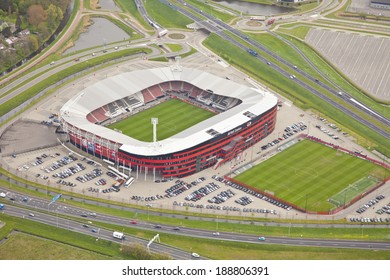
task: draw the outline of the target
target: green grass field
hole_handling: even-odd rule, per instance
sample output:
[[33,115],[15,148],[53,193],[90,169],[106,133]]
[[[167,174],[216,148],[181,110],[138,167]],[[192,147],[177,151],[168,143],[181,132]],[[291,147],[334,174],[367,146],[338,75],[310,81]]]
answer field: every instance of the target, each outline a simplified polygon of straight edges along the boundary
[[111,125],[107,127],[114,129],[118,129],[124,134],[141,141],[152,142],[153,138],[153,132],[151,122],[151,118],[158,118],[157,133],[157,140],[162,140],[170,137],[200,122],[215,115],[211,112],[181,101],[176,99],[171,99],[154,107],[136,114],[126,119]]
[[[352,185],[359,185],[359,181],[370,176],[377,178],[384,178],[385,169],[372,163],[308,140],[303,140],[268,160],[235,177],[235,179],[246,184],[262,190],[272,192],[275,196],[308,210],[315,211],[328,211],[336,206],[327,200]],[[368,184],[364,184],[368,188],[373,185]],[[354,197],[347,196],[347,201]],[[359,193],[365,190],[359,190]]]

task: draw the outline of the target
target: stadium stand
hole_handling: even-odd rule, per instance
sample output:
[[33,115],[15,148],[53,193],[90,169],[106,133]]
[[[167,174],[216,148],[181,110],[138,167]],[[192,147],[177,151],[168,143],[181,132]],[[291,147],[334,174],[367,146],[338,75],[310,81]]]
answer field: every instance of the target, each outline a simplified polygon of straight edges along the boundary
[[192,92],[192,91],[194,88],[194,86],[188,83],[183,82],[183,86],[182,88],[183,92]]
[[134,97],[139,100],[140,100],[141,103],[145,104],[144,97],[142,93],[140,92],[138,92],[134,94]]
[[171,87],[169,82],[164,82],[160,84],[160,86],[162,89],[162,91],[167,92],[171,91]]
[[142,93],[144,98],[144,102],[146,105],[146,103],[154,101],[156,99],[148,89],[144,89],[143,91],[142,89]]
[[164,94],[161,90],[161,88],[157,85],[155,85],[149,88],[148,89],[151,94],[156,98],[160,98],[164,96]]
[[107,112],[109,112],[108,106],[106,105],[105,105],[100,108],[102,108],[104,113],[102,114],[105,115],[106,115]]
[[136,96],[128,97],[130,96],[126,97],[123,99],[125,103],[126,103],[128,107],[132,107],[140,104],[141,102],[134,97]]
[[119,109],[120,108],[125,109],[127,107],[123,101],[124,100],[117,100],[116,103]]
[[115,102],[110,102],[112,103],[107,104],[109,111],[109,112],[111,115],[115,115],[115,114],[117,110],[117,106]]
[[195,87],[196,86],[194,86],[191,93],[189,97],[195,99],[204,91],[200,89]]
[[182,92],[182,88],[183,84],[181,81],[171,81],[170,84],[171,82],[171,87],[172,91],[178,92]]
[[202,93],[196,97],[198,101],[207,105],[211,105],[212,101],[211,99],[212,95],[212,93],[206,91],[202,91]]
[[104,114],[106,113],[103,108],[104,107],[100,107],[89,114],[88,113],[87,118],[90,122],[95,123],[101,123],[110,118]]
[[91,122],[92,123],[97,123],[99,122],[97,118],[91,113],[90,112],[87,116],[87,120]]

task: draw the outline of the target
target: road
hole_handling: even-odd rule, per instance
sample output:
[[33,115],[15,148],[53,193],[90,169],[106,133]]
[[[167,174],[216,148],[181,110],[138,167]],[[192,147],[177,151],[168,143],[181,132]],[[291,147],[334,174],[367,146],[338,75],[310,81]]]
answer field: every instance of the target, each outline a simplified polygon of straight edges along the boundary
[[[61,207],[57,207],[57,210],[49,210],[47,213],[29,209],[21,208],[17,206],[7,205],[3,213],[14,216],[53,226],[96,237],[96,243],[101,239],[107,240],[118,243],[139,243],[146,247],[148,240],[141,239],[133,236],[126,235],[125,240],[120,240],[113,237],[113,231],[95,226],[92,221],[84,223],[78,222],[71,219],[65,218],[62,215],[66,214],[66,211],[60,211]],[[150,252],[159,254],[163,253],[169,255],[171,258],[181,260],[192,259],[191,252],[187,252],[183,250],[169,246],[157,242],[153,242],[149,247]],[[119,226],[129,226],[124,223],[117,222],[119,232],[123,228]],[[95,221],[106,221],[103,218],[99,219],[90,217],[89,219]],[[199,259],[206,259],[202,257]],[[46,202],[46,208],[48,203]]]
[[[163,236],[164,233],[171,234],[177,234],[194,237],[210,239],[259,244],[257,243],[299,246],[312,246],[334,248],[344,248],[386,250],[390,250],[390,242],[363,241],[351,240],[335,240],[302,238],[272,237],[266,236],[265,241],[259,241],[259,235],[225,232],[219,232],[219,235],[213,235],[214,231],[160,224],[158,225],[146,221],[142,221],[132,224],[133,219],[129,218],[122,218],[100,213],[93,214],[88,210],[57,202],[50,205],[49,200],[32,197],[27,197],[22,194],[14,193],[10,196],[13,197],[12,205],[7,204],[4,211],[6,214],[33,219],[37,221],[83,233],[93,235],[90,228],[83,228],[84,223],[92,226],[95,221],[117,225],[119,229],[126,227],[131,227],[155,232]],[[165,248],[159,247],[155,250],[162,250],[159,252],[167,252],[175,258],[188,258],[190,253],[174,250],[173,254]],[[100,232],[105,239],[112,240],[112,231],[104,231],[102,228]],[[83,223],[71,220],[71,217],[83,218],[87,221]],[[146,245],[146,240],[136,239]],[[34,217],[30,217],[28,213],[34,213]],[[69,219],[63,217],[69,215]],[[363,235],[364,227],[361,227]],[[153,243],[151,249],[156,245]],[[261,225],[258,230],[261,231]]]

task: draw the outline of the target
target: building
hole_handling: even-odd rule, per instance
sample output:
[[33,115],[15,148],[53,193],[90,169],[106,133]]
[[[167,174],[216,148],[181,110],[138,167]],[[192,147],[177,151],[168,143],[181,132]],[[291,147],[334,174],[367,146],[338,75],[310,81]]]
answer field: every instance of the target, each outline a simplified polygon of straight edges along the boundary
[[[139,70],[115,76],[101,81],[85,89],[66,103],[60,111],[60,119],[63,130],[69,135],[69,141],[79,148],[95,156],[110,160],[117,164],[126,166],[137,172],[142,172],[158,174],[165,178],[188,176],[209,167],[218,168],[218,166],[232,159],[271,133],[275,128],[277,109],[277,99],[274,95],[227,80],[196,69],[167,67],[143,70]],[[101,124],[126,112],[136,111],[152,104],[161,98],[179,98],[190,101],[220,112],[218,114],[179,133],[167,139],[153,143],[139,141],[103,126]]]

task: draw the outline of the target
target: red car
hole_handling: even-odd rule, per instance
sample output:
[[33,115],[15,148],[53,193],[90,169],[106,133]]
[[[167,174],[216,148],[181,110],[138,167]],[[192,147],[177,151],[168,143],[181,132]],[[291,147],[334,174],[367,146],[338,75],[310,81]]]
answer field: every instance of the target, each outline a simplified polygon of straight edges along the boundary
[[137,221],[136,220],[132,220],[131,223],[132,224],[137,224]]

